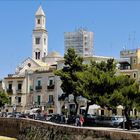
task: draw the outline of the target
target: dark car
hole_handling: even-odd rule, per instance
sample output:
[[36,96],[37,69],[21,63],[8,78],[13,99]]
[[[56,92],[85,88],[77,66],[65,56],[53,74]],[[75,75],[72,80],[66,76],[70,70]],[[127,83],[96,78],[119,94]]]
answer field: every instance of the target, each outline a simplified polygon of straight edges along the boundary
[[140,120],[138,119],[136,119],[132,121],[132,128],[140,129]]
[[36,113],[35,120],[47,121],[46,120],[46,116],[43,114],[38,113],[37,115]]
[[65,123],[65,116],[61,114],[53,114],[53,116],[51,117],[49,121],[57,123]]
[[84,121],[83,125],[86,126],[96,126],[95,121],[95,120],[97,116],[91,114],[87,114],[87,115],[88,116],[84,117]]
[[129,123],[130,125],[130,127],[128,128],[128,122],[126,120],[123,124],[123,121],[120,125],[121,129],[122,128],[131,129],[140,129],[140,120],[138,119],[130,119]]
[[76,121],[76,117],[78,116],[73,115],[69,115],[68,117],[67,124],[71,124],[74,125]]
[[97,126],[113,127],[120,127],[122,125],[123,121],[127,120],[122,116],[109,116],[111,117],[105,116],[98,116],[97,118],[96,116],[95,122]]

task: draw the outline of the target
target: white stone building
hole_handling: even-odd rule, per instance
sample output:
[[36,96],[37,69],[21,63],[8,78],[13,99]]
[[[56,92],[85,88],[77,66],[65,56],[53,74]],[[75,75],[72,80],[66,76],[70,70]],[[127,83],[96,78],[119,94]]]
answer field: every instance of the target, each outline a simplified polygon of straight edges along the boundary
[[39,107],[45,110],[49,113],[52,113],[57,111],[55,103],[57,99],[55,94],[56,90],[55,81],[55,77],[53,71],[56,67],[56,61],[61,59],[62,58],[60,54],[56,52],[50,52],[48,55],[48,34],[46,28],[46,17],[44,12],[41,6],[40,6],[37,11],[35,15],[35,27],[33,31],[32,40],[32,58],[28,57],[30,58],[25,59],[22,63],[18,65],[16,69],[15,74],[10,74],[6,77],[3,80],[3,88],[8,95],[10,100],[10,102],[6,107],[11,113],[13,110],[18,111],[24,111],[33,107]]

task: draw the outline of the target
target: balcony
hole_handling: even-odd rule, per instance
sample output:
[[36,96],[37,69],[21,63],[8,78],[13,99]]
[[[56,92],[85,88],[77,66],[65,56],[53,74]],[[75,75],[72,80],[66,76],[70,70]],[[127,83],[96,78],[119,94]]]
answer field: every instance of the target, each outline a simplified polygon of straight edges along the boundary
[[17,94],[21,94],[22,92],[22,90],[21,89],[17,89],[16,92]]
[[11,89],[7,89],[6,93],[7,92],[9,94],[13,94],[13,90]]
[[52,85],[48,85],[47,88],[49,90],[54,90],[55,86],[53,83]]
[[35,88],[37,92],[40,92],[42,88],[42,86],[38,86],[40,85],[36,86]]
[[33,93],[33,88],[30,88],[30,93]]
[[46,105],[47,108],[54,108],[54,101],[48,101],[48,103]]
[[16,104],[17,107],[21,107],[22,105],[22,103],[20,102]]

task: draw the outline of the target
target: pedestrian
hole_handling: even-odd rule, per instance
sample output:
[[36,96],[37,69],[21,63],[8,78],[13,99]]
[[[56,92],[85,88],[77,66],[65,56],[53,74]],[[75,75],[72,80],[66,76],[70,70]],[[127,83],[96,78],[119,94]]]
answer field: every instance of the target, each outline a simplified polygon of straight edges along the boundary
[[84,120],[84,118],[81,114],[80,116],[80,126],[83,126]]
[[77,116],[75,120],[75,126],[79,126],[79,125],[80,119],[79,121],[79,116]]

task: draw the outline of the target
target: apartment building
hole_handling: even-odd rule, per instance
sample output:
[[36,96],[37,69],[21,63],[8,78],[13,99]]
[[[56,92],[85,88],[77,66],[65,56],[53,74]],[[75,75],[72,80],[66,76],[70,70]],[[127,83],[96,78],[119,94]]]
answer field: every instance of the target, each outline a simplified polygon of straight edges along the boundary
[[64,33],[64,37],[65,53],[66,53],[69,48],[74,48],[77,54],[81,56],[92,56],[93,54],[93,32],[88,31],[84,29],[78,29],[77,31],[73,32],[66,32]]
[[[118,67],[117,74],[123,74],[133,78],[140,84],[140,49],[138,48],[136,49],[127,49],[129,50],[123,49],[125,50],[120,51],[120,59],[118,59]],[[138,116],[140,115],[138,111],[134,108],[130,111],[130,115],[133,116]]]

